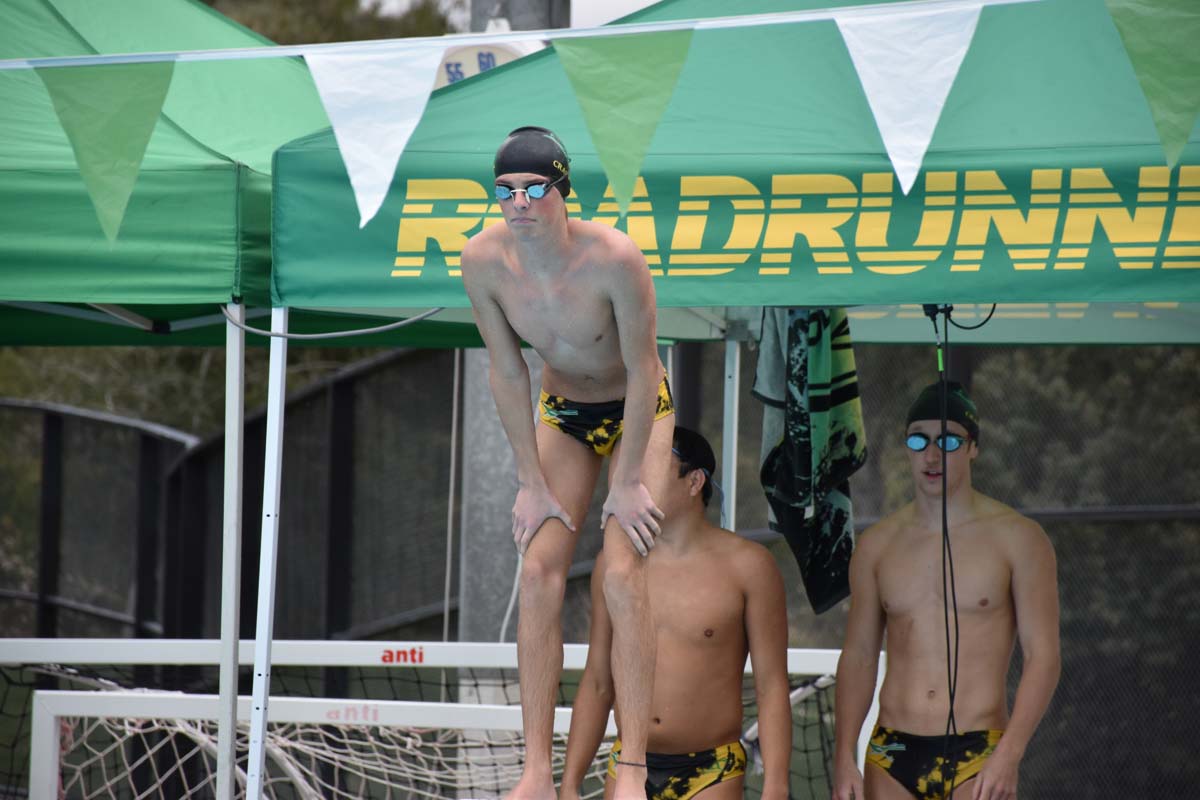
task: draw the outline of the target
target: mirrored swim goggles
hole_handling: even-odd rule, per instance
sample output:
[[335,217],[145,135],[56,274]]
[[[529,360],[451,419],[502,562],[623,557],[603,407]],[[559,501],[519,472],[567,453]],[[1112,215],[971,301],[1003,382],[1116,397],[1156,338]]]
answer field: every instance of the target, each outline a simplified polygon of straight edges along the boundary
[[495,185],[494,190],[496,199],[502,201],[512,199],[516,192],[524,192],[528,200],[536,200],[545,197],[550,188],[564,179],[565,174],[554,180],[543,183],[533,184],[523,188],[510,187],[500,184]]
[[[960,449],[971,437],[948,433],[943,436],[939,436],[934,440],[938,448],[945,452],[954,452]],[[913,433],[906,436],[905,444],[911,452],[923,452],[931,442],[931,438],[924,433]]]

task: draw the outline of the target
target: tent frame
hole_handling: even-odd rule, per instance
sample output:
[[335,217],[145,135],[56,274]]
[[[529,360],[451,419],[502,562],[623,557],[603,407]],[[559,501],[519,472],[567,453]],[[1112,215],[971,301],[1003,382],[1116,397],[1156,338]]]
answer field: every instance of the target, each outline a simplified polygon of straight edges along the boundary
[[226,322],[226,388],[224,454],[224,496],[222,548],[221,641],[219,669],[218,749],[217,756],[217,796],[223,800],[232,800],[236,795],[236,752],[239,626],[242,534],[241,528],[242,510],[244,426],[245,333],[236,323],[245,324],[245,307],[229,303],[228,310],[232,318]]

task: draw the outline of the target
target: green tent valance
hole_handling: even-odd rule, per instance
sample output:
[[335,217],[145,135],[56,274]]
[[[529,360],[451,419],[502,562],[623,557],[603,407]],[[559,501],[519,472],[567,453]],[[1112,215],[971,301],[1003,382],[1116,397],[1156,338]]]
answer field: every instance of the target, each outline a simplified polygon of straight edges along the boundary
[[[274,301],[294,307],[465,307],[458,254],[470,235],[502,219],[490,193],[490,155],[507,130],[528,123],[556,129],[572,153],[574,194],[568,205],[571,215],[619,226],[640,244],[654,272],[661,307],[756,305],[881,305],[901,303],[1200,303],[1200,135],[1195,128],[1177,166],[1168,168],[1150,107],[1104,0],[1046,0],[1036,3],[985,7],[916,182],[907,197],[900,190],[855,70],[834,22],[698,32],[647,153],[627,216],[621,218],[573,90],[553,49],[434,93],[400,163],[382,212],[360,232],[346,172],[329,131],[296,140],[278,150],[274,178]],[[699,0],[675,0],[638,14],[637,21],[701,16],[721,10]],[[781,4],[759,0],[740,5],[739,14],[781,10]]]

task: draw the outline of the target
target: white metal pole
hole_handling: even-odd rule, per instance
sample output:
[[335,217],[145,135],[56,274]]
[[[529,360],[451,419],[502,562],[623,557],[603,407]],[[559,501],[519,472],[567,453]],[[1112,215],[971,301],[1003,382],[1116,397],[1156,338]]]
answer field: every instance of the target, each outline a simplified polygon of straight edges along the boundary
[[[279,335],[271,338],[265,448],[263,500],[263,516],[260,558],[253,686],[247,774],[247,800],[261,800],[263,782],[266,729],[270,683],[277,544],[278,538],[286,380],[287,340]],[[272,333],[287,333],[288,308],[272,308]]]
[[[449,642],[450,606],[453,567],[454,502],[456,497],[457,463],[459,444],[459,423],[463,359],[463,352],[461,348],[454,349],[451,410],[450,466],[448,484],[448,498],[446,533],[446,551],[443,614],[443,642]],[[441,676],[441,701],[445,702],[447,689],[445,669]]]
[[736,531],[737,457],[738,422],[740,375],[740,342],[726,339],[725,346],[724,408],[722,443],[721,483],[723,488],[722,526]]
[[[236,793],[236,764],[239,624],[240,608],[242,493],[243,473],[244,377],[245,333],[234,322],[226,320],[226,357],[224,467],[224,499],[221,600],[221,649],[219,673],[219,704],[216,800],[234,800]],[[245,307],[240,304],[229,304],[228,309],[236,323],[245,324]]]
[[32,712],[31,727],[29,793],[29,798],[56,798],[60,796],[60,783],[59,756],[61,748],[59,721],[44,701],[47,694],[41,691],[35,691],[31,705]]

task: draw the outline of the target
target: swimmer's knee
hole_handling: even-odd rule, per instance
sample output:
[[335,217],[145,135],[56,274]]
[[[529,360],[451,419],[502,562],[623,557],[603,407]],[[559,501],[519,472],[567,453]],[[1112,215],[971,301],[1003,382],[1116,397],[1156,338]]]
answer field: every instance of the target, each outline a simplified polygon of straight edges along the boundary
[[540,595],[555,594],[561,595],[565,591],[566,573],[560,566],[540,558],[527,556],[522,565],[520,584],[522,594],[531,593]]
[[627,603],[643,594],[645,589],[644,570],[641,564],[631,559],[615,559],[606,565],[603,583],[603,589],[606,601],[610,607]]

